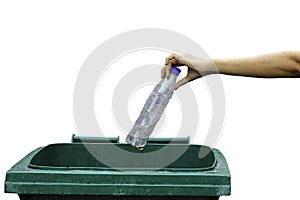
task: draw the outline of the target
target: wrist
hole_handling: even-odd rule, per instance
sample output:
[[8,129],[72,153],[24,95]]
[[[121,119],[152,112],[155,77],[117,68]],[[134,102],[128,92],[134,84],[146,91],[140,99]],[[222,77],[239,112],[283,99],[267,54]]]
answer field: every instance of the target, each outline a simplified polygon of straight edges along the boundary
[[203,65],[202,66],[201,68],[204,69],[201,71],[204,71],[203,77],[204,75],[217,74],[221,73],[221,71],[220,70],[217,63],[219,63],[219,60],[210,60],[205,63],[203,63],[199,66]]
[[231,61],[233,60],[227,59],[215,59],[211,62],[213,62],[215,67],[218,71],[218,73],[223,74],[232,74],[233,69],[235,65],[236,64]]

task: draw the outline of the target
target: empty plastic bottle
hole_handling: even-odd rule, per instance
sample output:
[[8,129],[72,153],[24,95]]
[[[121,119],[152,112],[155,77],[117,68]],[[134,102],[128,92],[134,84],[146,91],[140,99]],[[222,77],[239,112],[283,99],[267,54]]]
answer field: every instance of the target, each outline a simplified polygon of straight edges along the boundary
[[163,78],[156,86],[148,98],[141,112],[132,129],[129,133],[126,139],[126,142],[132,145],[140,148],[145,146],[149,137],[151,134],[156,124],[160,118],[163,112],[172,96],[174,91],[177,77],[181,71],[181,70],[176,67],[172,66],[171,70],[171,74],[169,78]]

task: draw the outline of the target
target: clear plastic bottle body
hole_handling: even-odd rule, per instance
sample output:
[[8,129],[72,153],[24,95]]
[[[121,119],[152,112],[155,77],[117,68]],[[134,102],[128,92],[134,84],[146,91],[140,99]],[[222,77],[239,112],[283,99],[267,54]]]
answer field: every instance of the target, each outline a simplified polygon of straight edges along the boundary
[[162,79],[156,86],[148,98],[141,112],[132,129],[129,133],[125,141],[133,146],[140,147],[144,147],[156,124],[160,118],[162,114],[170,100],[173,94],[175,86],[177,76],[180,71],[177,73],[171,73],[170,77]]

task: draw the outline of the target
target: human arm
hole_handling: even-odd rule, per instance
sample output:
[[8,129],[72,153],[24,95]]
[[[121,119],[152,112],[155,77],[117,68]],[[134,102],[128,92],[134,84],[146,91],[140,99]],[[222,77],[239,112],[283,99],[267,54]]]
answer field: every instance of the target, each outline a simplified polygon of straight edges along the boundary
[[300,52],[292,51],[288,52],[284,52],[262,55],[254,57],[234,59],[214,59],[211,61],[203,60],[199,58],[189,55],[184,55],[182,56],[174,54],[171,55],[166,58],[165,65],[161,71],[161,77],[168,77],[170,74],[170,69],[172,65],[180,66],[184,66],[184,65],[188,67],[188,73],[186,77],[176,83],[176,89],[181,86],[191,81],[206,75],[219,73],[223,74],[240,76],[244,76],[266,78],[281,78],[296,77],[300,77]]

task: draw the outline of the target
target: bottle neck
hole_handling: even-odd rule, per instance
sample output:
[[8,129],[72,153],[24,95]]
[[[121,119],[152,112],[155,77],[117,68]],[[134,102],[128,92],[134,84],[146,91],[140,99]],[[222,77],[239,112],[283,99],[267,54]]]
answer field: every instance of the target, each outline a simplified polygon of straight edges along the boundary
[[176,82],[177,76],[176,74],[172,73],[171,72],[169,79],[172,83],[172,81]]
[[169,78],[167,78],[165,77],[160,83],[162,87],[165,87],[171,90],[174,90],[177,77],[177,75],[173,73],[171,73]]

